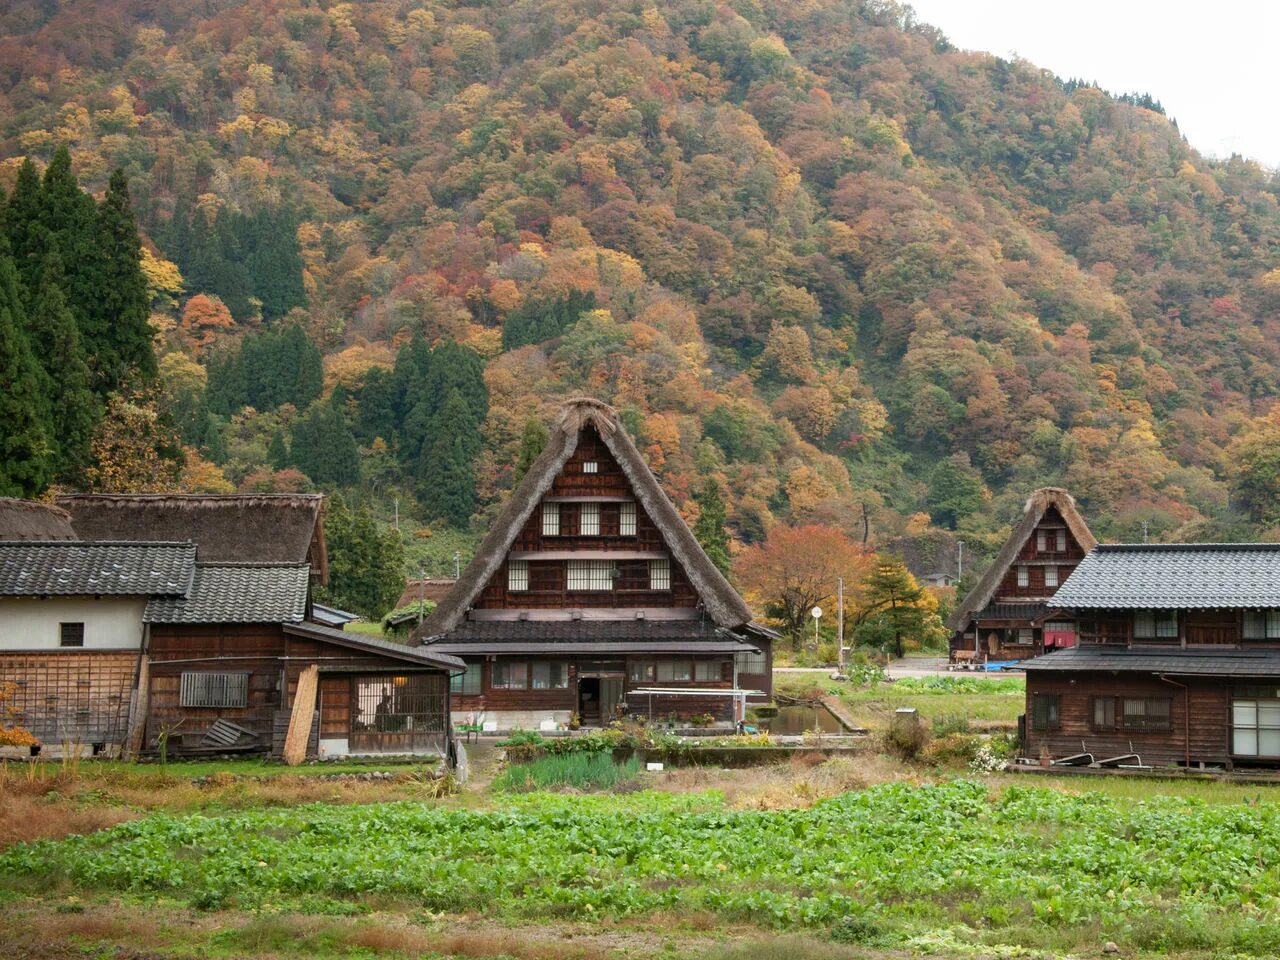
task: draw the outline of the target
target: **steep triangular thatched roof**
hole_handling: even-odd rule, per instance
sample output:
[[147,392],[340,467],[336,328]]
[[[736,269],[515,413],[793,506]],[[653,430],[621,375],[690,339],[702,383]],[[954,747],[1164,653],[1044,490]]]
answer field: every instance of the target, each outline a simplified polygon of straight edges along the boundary
[[5,497],[0,497],[0,541],[27,541],[76,540],[77,536],[71,525],[69,514],[64,510],[51,504]]
[[517,535],[549,490],[578,445],[580,434],[587,426],[594,427],[627,478],[638,501],[660,531],[675,561],[682,567],[698,595],[709,618],[719,627],[734,628],[746,626],[752,620],[749,608],[701,548],[621,424],[616,411],[602,401],[578,397],[564,403],[548,443],[510,497],[475,556],[452,589],[413,635],[419,639],[440,635],[458,626],[475,600],[502,563]]
[[324,495],[318,494],[190,495],[162,494],[134,495],[109,494],[78,494],[57,497],[56,504],[70,514],[72,526],[80,539],[123,541],[190,541],[196,544],[201,562],[311,563],[313,575],[327,580],[327,558],[322,519]]
[[965,629],[974,613],[984,608],[990,602],[1006,572],[1049,508],[1056,508],[1079,545],[1086,554],[1096,546],[1097,542],[1083,518],[1077,510],[1074,499],[1064,488],[1044,487],[1034,491],[1025,503],[1023,515],[996,557],[989,566],[980,581],[959,603],[948,620],[947,625],[953,632]]

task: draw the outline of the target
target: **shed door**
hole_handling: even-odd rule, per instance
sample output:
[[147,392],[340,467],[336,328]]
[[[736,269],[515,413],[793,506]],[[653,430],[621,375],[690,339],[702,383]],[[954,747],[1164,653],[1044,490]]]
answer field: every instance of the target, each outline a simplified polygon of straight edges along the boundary
[[357,676],[354,680],[350,751],[356,753],[407,754],[445,753],[447,744],[446,699],[446,679],[442,673],[415,673],[404,675]]

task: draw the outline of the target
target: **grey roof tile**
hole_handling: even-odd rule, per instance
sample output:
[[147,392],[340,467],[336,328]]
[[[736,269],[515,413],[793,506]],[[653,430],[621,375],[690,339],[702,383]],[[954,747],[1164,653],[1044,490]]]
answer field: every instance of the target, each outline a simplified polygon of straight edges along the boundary
[[1126,545],[1099,545],[1085,557],[1051,600],[1051,606],[1070,609],[1101,608],[1174,608],[1191,609],[1280,607],[1280,544],[1130,544]]
[[325,641],[365,652],[385,654],[399,660],[443,670],[460,671],[466,667],[465,663],[457,658],[438,651],[415,644],[407,644],[366,634],[348,632],[311,622],[285,625],[284,631],[289,634]]
[[93,542],[60,540],[56,541],[0,541],[0,596],[184,596],[190,588],[195,564],[196,547],[190,543],[166,542]]
[[302,621],[305,616],[310,565],[303,563],[281,564],[218,563],[195,565],[195,577],[187,597],[153,598],[147,605],[143,620],[153,623],[292,623]]
[[1229,649],[1220,651],[1175,649],[1167,652],[1155,650],[1083,644],[1055,652],[1024,662],[1021,667],[1031,673],[1092,671],[1166,674],[1184,676],[1264,677],[1280,677],[1280,649]]

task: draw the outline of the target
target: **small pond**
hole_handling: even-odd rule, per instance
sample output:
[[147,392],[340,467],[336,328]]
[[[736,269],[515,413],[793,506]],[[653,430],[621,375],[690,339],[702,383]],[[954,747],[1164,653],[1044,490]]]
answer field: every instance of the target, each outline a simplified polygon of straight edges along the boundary
[[823,706],[797,705],[779,706],[776,717],[767,719],[761,718],[755,725],[766,730],[772,735],[799,736],[815,729],[824,734],[844,734],[846,730],[833,714]]

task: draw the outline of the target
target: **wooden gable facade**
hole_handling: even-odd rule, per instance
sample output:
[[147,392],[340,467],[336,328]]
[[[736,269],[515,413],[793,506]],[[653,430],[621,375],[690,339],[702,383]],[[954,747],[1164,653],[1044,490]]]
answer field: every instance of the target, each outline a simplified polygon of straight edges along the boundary
[[593,400],[567,403],[548,448],[529,471],[459,582],[417,633],[428,649],[464,658],[468,673],[454,679],[454,717],[496,730],[601,725],[624,714],[730,724],[738,720],[747,696],[757,699],[771,695],[771,634],[751,622],[749,610],[703,553],[623,429],[613,410]]
[[980,581],[958,605],[948,624],[952,628],[951,655],[954,660],[1000,661],[1025,660],[1076,642],[1071,624],[1047,618],[1050,600],[1096,542],[1068,493],[1055,488],[1041,488],[1028,499],[1022,519]]

